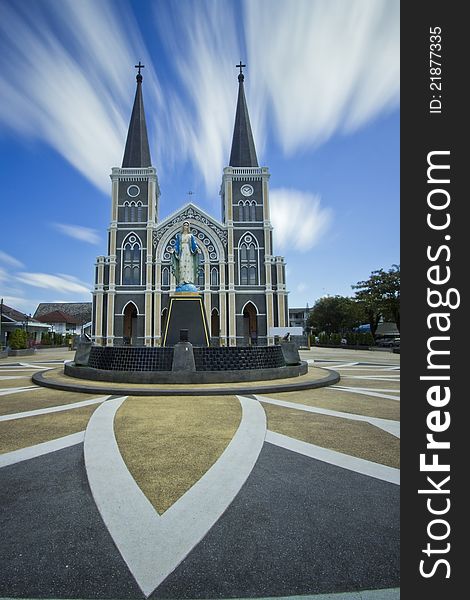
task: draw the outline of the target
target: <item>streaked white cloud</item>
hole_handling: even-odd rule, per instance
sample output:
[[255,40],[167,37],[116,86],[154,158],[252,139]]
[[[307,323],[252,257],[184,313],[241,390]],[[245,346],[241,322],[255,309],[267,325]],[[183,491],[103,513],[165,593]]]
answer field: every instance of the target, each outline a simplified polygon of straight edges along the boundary
[[[237,3],[209,0],[166,2],[155,4],[155,33],[161,38],[167,57],[148,55],[129,3],[106,0],[60,0],[43,0],[39,2],[3,2],[0,23],[0,125],[28,138],[46,142],[108,196],[110,190],[108,175],[111,167],[121,163],[135,85],[130,68],[140,59],[144,64],[144,94],[154,163],[161,173],[189,160],[212,196],[217,193],[223,167],[228,163],[237,94],[236,63],[240,58],[247,63],[245,89],[260,163],[268,131],[287,154],[319,145],[334,134],[352,131],[399,103],[399,0],[247,0]],[[178,82],[166,71],[167,80],[161,88],[152,64],[163,64],[178,75]]]
[[220,184],[222,169],[228,164],[237,98],[236,61],[242,55],[234,26],[227,27],[227,23],[235,24],[237,19],[230,2],[190,2],[183,0],[171,5],[171,10],[162,11],[160,5],[155,10],[155,23],[183,89],[178,93],[165,89],[165,95],[170,94],[165,103],[166,135],[168,142],[162,149],[167,154],[161,156],[161,161],[188,159],[194,163],[195,171],[200,173],[208,190],[214,192]]
[[71,294],[90,294],[90,289],[87,285],[71,275],[57,274],[56,275],[41,273],[35,273],[21,272],[16,275],[16,279],[21,282],[30,286],[53,290],[56,292]]
[[245,0],[245,20],[250,76],[256,80],[255,100],[272,110],[275,122],[275,134],[286,152],[291,153],[301,148],[317,146],[335,133],[355,130],[383,111],[397,106],[399,98],[399,0],[289,0],[258,0],[254,2]]
[[[335,134],[353,131],[383,112],[397,106],[399,97],[399,0],[291,0],[243,0],[241,13],[236,14],[232,3],[208,1],[189,2],[182,0],[171,6],[171,16],[158,9],[156,16],[159,31],[171,56],[182,84],[180,98],[172,98],[165,110],[166,125],[174,134],[165,150],[176,157],[192,160],[202,175],[208,190],[217,192],[222,168],[228,164],[237,90],[235,63],[239,56],[247,61],[245,86],[258,157],[262,163],[263,148],[269,129],[287,154],[317,146]],[[242,22],[238,37],[236,24]]]
[[10,267],[16,268],[20,268],[24,267],[23,263],[17,259],[8,254],[7,253],[0,250],[0,261]]
[[146,97],[155,104],[159,104],[160,93],[156,76],[153,70],[133,16],[124,3],[87,0],[61,0],[60,5],[50,0],[40,2],[16,3],[3,2],[0,24],[0,93],[2,100],[0,107],[0,126],[11,129],[27,138],[38,139],[49,144],[96,186],[108,194],[110,168],[121,164],[134,89],[132,67],[140,58],[146,65]]
[[95,229],[88,228],[83,226],[54,223],[53,227],[65,235],[81,241],[96,245],[100,243],[100,237]]
[[35,309],[40,302],[23,296],[12,295],[8,293],[3,296],[3,300],[4,304],[14,309],[26,314],[30,313],[33,314]]
[[331,224],[333,214],[331,209],[322,207],[320,197],[310,193],[288,188],[272,189],[270,193],[271,219],[274,230],[274,249],[291,249],[301,252],[306,252],[316,245],[329,228]]

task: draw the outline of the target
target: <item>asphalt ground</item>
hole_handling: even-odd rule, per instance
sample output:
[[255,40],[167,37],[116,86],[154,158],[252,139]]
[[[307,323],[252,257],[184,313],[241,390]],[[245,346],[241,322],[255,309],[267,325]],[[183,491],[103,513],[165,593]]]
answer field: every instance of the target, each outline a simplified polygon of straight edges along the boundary
[[[301,597],[323,599],[325,594],[351,593],[347,596],[330,596],[331,600],[399,598],[399,486],[324,459],[313,458],[266,441],[248,477],[219,519],[148,596],[153,599]],[[145,597],[131,568],[125,562],[103,520],[88,481],[82,442],[1,467],[3,458],[17,460],[15,452],[55,438],[86,430],[88,420],[109,397],[37,388],[29,392],[31,374],[73,358],[69,351],[42,351],[31,357],[0,359],[0,420],[0,442],[0,598],[92,598],[139,599]],[[325,415],[260,403],[267,416],[266,426],[295,440],[306,441],[314,451],[319,447],[380,465],[399,465],[397,437],[369,423],[351,422],[341,415],[399,420],[399,354],[315,348],[301,356],[319,367],[335,370],[344,378],[331,388],[274,394],[271,398],[334,413]],[[147,479],[161,472],[168,487],[173,477],[185,489],[193,485],[196,471],[191,466],[191,456],[207,469],[222,460],[233,418],[219,410],[208,457],[204,455],[212,417],[209,402],[201,398],[201,415],[191,399],[179,397],[172,407],[171,399],[155,397],[155,403],[164,402],[156,411],[147,410],[145,423],[132,431],[131,424],[143,418],[137,402],[131,398],[122,404],[119,426],[122,433],[128,433],[122,455],[132,455],[131,473],[139,456],[143,466],[140,483],[144,491]],[[20,418],[22,412],[65,406],[69,409]],[[72,406],[79,401],[97,399],[98,403],[86,408]],[[178,445],[162,451],[161,439],[167,439]],[[126,504],[125,489],[111,500]],[[155,506],[163,512],[178,496]],[[185,413],[185,402],[192,401],[191,412]],[[152,440],[152,420],[159,444]],[[132,453],[133,435],[139,448]],[[179,444],[185,455],[178,459]],[[103,468],[102,479],[110,475]],[[198,416],[205,426],[197,426]]]

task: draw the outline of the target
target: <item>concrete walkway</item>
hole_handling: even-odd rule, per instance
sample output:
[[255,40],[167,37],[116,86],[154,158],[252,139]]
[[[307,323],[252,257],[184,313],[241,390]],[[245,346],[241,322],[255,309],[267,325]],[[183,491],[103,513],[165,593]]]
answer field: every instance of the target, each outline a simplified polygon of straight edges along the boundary
[[[399,470],[380,462],[384,443],[390,456],[398,444],[399,354],[317,348],[301,354],[312,366],[311,381],[323,381],[333,370],[345,377],[339,383],[303,390],[293,388],[272,399],[265,387],[247,395],[241,386],[229,390],[239,398],[242,416],[238,430],[201,478],[160,516],[138,486],[122,455],[114,433],[114,417],[132,419],[144,398],[126,399],[121,386],[113,387],[114,396],[100,386],[91,397],[81,400],[75,389],[37,388],[27,377],[60,376],[61,360],[73,358],[69,352],[38,352],[27,364],[0,358],[0,434],[24,436],[24,448],[0,454],[0,599],[13,598],[158,600],[232,599],[291,600],[398,600],[399,594]],[[194,426],[185,442],[181,413],[189,399],[168,398],[164,406],[167,429],[155,428],[161,438],[177,435],[190,454],[187,466],[197,462],[201,436]],[[28,437],[45,418],[49,423],[82,410],[90,405],[87,429],[28,446]],[[308,442],[297,438],[298,430],[270,430],[269,419],[276,417],[284,424],[289,413],[309,428]],[[174,479],[183,477],[180,456],[168,454],[162,467]],[[361,427],[369,430],[368,460],[349,454],[360,441]],[[148,438],[139,439],[143,454],[152,452],[152,427],[147,427]],[[353,436],[354,444],[334,448],[331,436]],[[315,441],[315,429],[328,421],[327,432]],[[214,421],[204,434],[218,436],[218,423]],[[157,393],[144,402],[161,401]]]

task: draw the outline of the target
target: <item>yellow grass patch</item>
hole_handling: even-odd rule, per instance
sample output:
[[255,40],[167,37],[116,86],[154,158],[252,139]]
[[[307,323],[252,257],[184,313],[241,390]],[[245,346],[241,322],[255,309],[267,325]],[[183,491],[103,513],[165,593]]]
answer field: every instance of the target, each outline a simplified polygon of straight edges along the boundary
[[238,427],[241,416],[241,406],[234,396],[200,396],[198,397],[132,397],[125,401],[117,413],[115,420],[115,433],[121,453],[132,475],[144,493],[159,513],[163,513],[179,498],[198,481],[220,456],[232,438]]
[[269,393],[267,396],[271,398],[291,402],[348,413],[394,420],[400,420],[400,403],[397,401],[378,398],[347,392],[342,392],[333,386],[329,388],[321,388],[295,392],[279,393]]
[[[15,379],[0,379],[0,391],[12,388],[23,387],[28,387],[33,385],[31,379],[31,375],[27,375],[19,374],[18,375],[9,373],[8,375],[14,376]],[[2,376],[8,376],[6,374]]]
[[48,441],[78,432],[86,429],[87,424],[92,414],[98,405],[91,406],[77,409],[2,422],[0,422],[0,453],[4,453],[9,452]]
[[4,415],[57,406],[80,402],[90,399],[98,398],[100,394],[87,394],[71,392],[66,392],[37,386],[35,390],[15,393],[15,394],[0,396],[0,415]]
[[317,414],[307,413],[298,410],[263,404],[268,419],[268,429],[306,442],[388,466],[399,468],[399,440],[390,434],[370,424],[356,421]]

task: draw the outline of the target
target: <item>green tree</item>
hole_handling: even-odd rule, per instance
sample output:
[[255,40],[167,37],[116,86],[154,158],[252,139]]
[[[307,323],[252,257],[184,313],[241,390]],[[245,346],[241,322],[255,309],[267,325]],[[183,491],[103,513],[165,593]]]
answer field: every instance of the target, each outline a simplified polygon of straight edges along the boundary
[[362,306],[364,311],[367,316],[367,320],[370,325],[371,332],[374,337],[379,322],[382,317],[387,320],[394,321],[399,332],[400,330],[400,266],[394,264],[387,272],[382,269],[372,272],[368,280],[359,282],[351,287],[357,290],[355,296],[358,301]]
[[9,346],[14,350],[22,349],[26,349],[28,346],[28,336],[26,331],[22,329],[15,329],[10,335],[8,341]]
[[343,333],[356,327],[363,321],[365,317],[362,311],[362,307],[357,301],[352,298],[337,295],[321,298],[317,300],[308,318],[308,325],[312,327],[318,333],[322,332],[331,333]]

